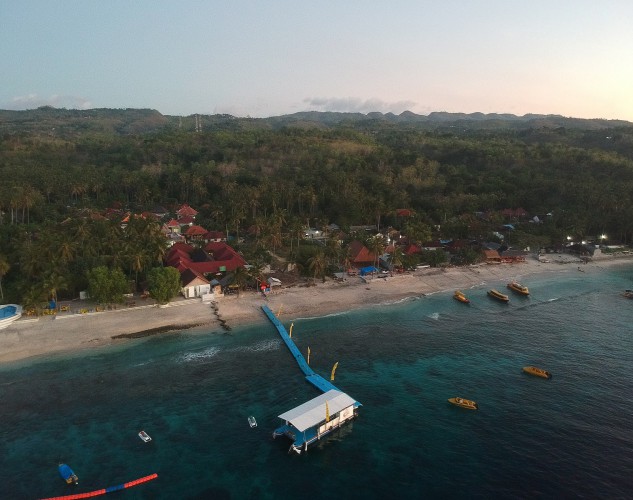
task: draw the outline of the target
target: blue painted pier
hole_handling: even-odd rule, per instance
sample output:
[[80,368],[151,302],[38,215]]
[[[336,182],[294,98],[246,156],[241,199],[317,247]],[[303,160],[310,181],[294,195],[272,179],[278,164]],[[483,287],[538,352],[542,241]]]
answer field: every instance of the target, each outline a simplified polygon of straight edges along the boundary
[[273,431],[273,438],[284,435],[290,439],[292,443],[289,450],[298,453],[307,451],[308,445],[317,441],[356,417],[358,408],[361,404],[335,387],[332,383],[313,371],[293,341],[283,325],[270,309],[264,305],[262,309],[277,329],[281,337],[305,375],[306,380],[322,392],[323,394],[279,416],[285,423]]
[[304,357],[290,337],[284,326],[281,322],[267,306],[263,304],[262,309],[277,329],[281,337],[305,375],[306,380],[309,382],[322,392],[325,393],[331,390],[340,390],[332,384],[332,383],[316,373],[310,367]]

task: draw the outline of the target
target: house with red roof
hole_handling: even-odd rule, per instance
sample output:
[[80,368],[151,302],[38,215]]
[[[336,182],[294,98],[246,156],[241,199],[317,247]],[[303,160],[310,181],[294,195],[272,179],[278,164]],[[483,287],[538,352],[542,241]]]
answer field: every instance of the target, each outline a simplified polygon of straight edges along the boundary
[[165,257],[165,264],[178,269],[181,274],[186,270],[190,270],[207,278],[218,273],[231,272],[238,268],[246,265],[245,260],[232,248],[223,242],[210,242],[202,248],[198,248],[188,243],[175,243],[168,251]]
[[375,255],[369,251],[365,245],[360,241],[356,240],[349,243],[349,249],[353,267],[363,267],[375,264],[376,259]]
[[180,219],[184,217],[191,217],[193,220],[198,213],[198,212],[187,204],[183,204],[177,211],[176,214],[178,219]]
[[184,237],[187,242],[198,241],[198,242],[203,241],[205,236],[209,232],[201,226],[197,225],[193,225],[188,227],[184,233]]

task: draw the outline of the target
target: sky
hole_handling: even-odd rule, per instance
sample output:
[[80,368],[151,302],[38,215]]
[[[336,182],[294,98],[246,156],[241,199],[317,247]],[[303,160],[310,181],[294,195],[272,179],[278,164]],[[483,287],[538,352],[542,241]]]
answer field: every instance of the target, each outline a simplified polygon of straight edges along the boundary
[[304,111],[383,112],[400,113],[407,110],[424,115],[437,111],[473,113],[556,114],[575,117],[633,120],[633,0],[332,0],[205,0],[0,0],[0,109],[33,109],[44,105],[72,109],[109,108],[151,108],[168,115],[229,113],[236,116],[267,117]]

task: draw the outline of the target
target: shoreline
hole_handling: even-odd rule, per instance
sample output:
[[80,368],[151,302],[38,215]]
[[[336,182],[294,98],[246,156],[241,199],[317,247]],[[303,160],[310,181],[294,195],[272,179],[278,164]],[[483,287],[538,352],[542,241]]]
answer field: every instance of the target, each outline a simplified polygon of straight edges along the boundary
[[617,265],[633,262],[633,255],[601,256],[586,263],[568,255],[555,255],[550,263],[529,259],[525,263],[506,264],[480,264],[466,267],[430,268],[409,273],[374,278],[366,282],[358,277],[350,277],[344,282],[328,281],[311,286],[294,285],[276,290],[265,297],[256,292],[246,292],[236,296],[223,297],[214,302],[203,303],[200,299],[177,298],[168,305],[159,307],[154,304],[83,314],[64,314],[34,318],[23,317],[0,332],[0,365],[29,360],[55,354],[74,353],[88,349],[120,344],[129,340],[176,331],[204,332],[226,330],[237,326],[252,325],[267,322],[260,308],[264,303],[285,320],[324,316],[384,304],[394,303],[411,297],[422,296],[458,289],[466,290],[487,284],[507,283],[512,280],[523,281],[527,278],[545,274],[556,274],[581,271],[590,274]]

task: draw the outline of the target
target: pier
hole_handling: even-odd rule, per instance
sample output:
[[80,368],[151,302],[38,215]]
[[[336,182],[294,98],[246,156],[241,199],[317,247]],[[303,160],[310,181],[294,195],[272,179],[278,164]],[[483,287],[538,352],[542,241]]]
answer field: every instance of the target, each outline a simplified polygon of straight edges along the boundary
[[281,337],[303,372],[307,381],[324,393],[323,394],[278,416],[285,422],[273,432],[273,438],[280,436],[285,436],[290,439],[292,443],[289,450],[299,454],[303,451],[307,451],[308,445],[315,442],[357,416],[357,409],[361,404],[335,387],[332,383],[316,373],[312,370],[281,322],[265,304],[262,309],[277,329]]
[[284,326],[281,322],[267,306],[263,304],[262,309],[277,329],[282,339],[290,351],[298,365],[305,375],[306,380],[322,392],[325,393],[331,390],[341,391],[329,381],[319,375],[311,369],[304,357],[290,337]]

